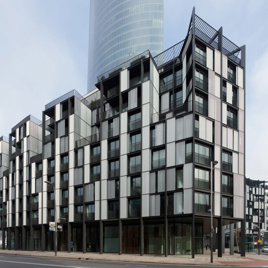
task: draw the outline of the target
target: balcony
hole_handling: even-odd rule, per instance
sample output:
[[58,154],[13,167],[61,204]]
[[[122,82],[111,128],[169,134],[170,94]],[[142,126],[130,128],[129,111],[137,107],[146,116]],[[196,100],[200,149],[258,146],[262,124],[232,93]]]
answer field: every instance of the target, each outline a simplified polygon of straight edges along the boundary
[[45,136],[45,141],[44,142],[46,143],[54,140],[55,135],[54,134],[55,133],[50,134]]
[[117,149],[108,151],[108,158],[118,157],[120,154],[120,149],[119,148]]
[[55,167],[54,166],[52,167],[48,167],[48,175],[50,175],[55,173]]
[[229,67],[228,70],[228,80],[234,84],[236,84],[236,76],[234,72],[230,71],[229,72]]
[[108,90],[107,91],[107,98],[110,98],[115,96],[119,94],[119,86],[116,86]]
[[195,204],[195,212],[200,213],[210,213],[210,205],[204,204]]
[[163,79],[160,83],[160,93],[162,93],[166,91],[171,90],[173,87],[173,80],[171,79],[170,81],[164,82]]
[[119,210],[111,210],[113,211],[108,211],[108,219],[118,219],[119,217]]
[[195,162],[202,165],[210,166],[210,157],[207,155],[196,153],[195,154]]
[[109,178],[113,178],[121,176],[120,175],[120,169],[116,169],[112,170],[109,170],[108,175]]
[[42,170],[36,170],[36,177],[41,177],[42,175]]
[[104,118],[107,119],[111,117],[115,116],[119,114],[119,107],[114,107],[116,108],[110,109],[104,112]]
[[130,131],[141,128],[141,119],[136,119],[138,120],[135,120],[131,122],[129,122],[129,131]]
[[62,164],[61,165],[61,171],[66,170],[68,170],[69,164],[70,163],[64,163]]
[[37,210],[38,208],[38,202],[34,202],[36,203],[32,203],[31,208],[33,210]]

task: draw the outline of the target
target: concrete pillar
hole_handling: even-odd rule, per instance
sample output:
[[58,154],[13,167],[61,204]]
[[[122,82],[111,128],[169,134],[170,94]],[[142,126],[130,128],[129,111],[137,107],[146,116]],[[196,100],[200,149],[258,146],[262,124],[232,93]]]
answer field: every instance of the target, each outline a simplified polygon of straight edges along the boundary
[[86,253],[86,240],[87,236],[86,229],[86,223],[83,221],[82,225],[83,223],[83,253]]
[[222,230],[222,254],[226,253],[225,252],[225,228],[223,225]]

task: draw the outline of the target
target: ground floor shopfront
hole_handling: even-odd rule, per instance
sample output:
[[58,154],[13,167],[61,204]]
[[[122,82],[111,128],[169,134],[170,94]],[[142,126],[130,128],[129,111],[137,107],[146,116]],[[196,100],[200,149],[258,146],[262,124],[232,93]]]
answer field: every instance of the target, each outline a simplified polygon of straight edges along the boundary
[[[210,222],[209,218],[195,217],[196,219],[186,218],[158,219],[148,219],[101,221],[97,222],[69,223],[61,223],[62,227],[62,231],[58,232],[57,241],[57,251],[63,251],[93,252],[108,253],[131,254],[184,255],[188,255],[203,254],[206,246],[210,246]],[[54,232],[49,231],[48,225],[35,225],[37,226],[9,228],[4,230],[2,240],[7,239],[7,249],[38,250],[54,250]],[[220,219],[214,219],[215,234],[213,247],[220,249],[222,244],[221,231]]]

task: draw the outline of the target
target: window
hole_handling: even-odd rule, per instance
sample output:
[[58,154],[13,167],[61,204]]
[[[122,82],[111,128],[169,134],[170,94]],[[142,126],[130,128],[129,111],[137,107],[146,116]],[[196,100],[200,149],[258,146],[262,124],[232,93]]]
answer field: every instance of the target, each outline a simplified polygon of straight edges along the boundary
[[83,202],[83,187],[77,187],[79,188],[75,188],[75,203],[79,203]]
[[233,199],[229,197],[222,197],[222,206],[223,216],[226,216],[233,217]]
[[69,175],[68,172],[64,172],[66,173],[61,173],[61,187],[68,187],[69,176],[67,175]]
[[79,188],[75,188],[75,195],[78,196],[83,196],[83,187],[77,187]]
[[182,106],[183,102],[183,97],[182,90],[178,91],[175,93],[175,106],[176,108]]
[[82,166],[84,162],[83,155],[83,148],[78,149],[75,153],[75,156],[76,166]]
[[208,116],[208,104],[207,97],[203,96],[200,94],[196,93],[195,100],[195,106],[196,112],[197,112],[206,116]]
[[152,169],[157,169],[165,167],[165,149],[161,149],[163,150],[156,151],[155,150],[152,154]]
[[54,216],[55,212],[54,214],[54,209],[48,209],[48,217],[54,217]]
[[226,101],[226,96],[227,92],[226,87],[226,81],[223,81],[222,90],[222,95],[223,101],[227,102]]
[[36,196],[33,196],[32,201],[34,203],[38,203],[38,195],[34,195]]
[[139,155],[131,157],[129,159],[129,172],[130,174],[137,173],[141,171],[141,156]]
[[113,121],[112,120],[108,122],[108,135],[109,139],[111,137],[113,137],[113,127],[114,129],[113,125]]
[[69,158],[68,160],[68,155],[63,155],[65,156],[61,156],[61,169],[67,169],[68,168],[68,164]]
[[86,220],[94,220],[95,218],[95,204],[90,204],[86,206]]
[[186,142],[185,149],[185,162],[188,163],[192,162],[193,161],[192,146],[192,142]]
[[204,213],[209,213],[210,211],[210,196],[209,194],[199,193],[195,193],[195,212]]
[[119,217],[119,201],[108,201],[108,219],[115,219]]
[[140,198],[136,199],[131,199],[129,200],[128,209],[128,215],[130,218],[135,217],[140,217],[141,215],[141,202]]
[[50,192],[49,194],[48,192],[48,199],[49,201],[53,201],[55,197],[54,196],[54,192]]
[[114,157],[119,156],[120,152],[120,145],[119,140],[117,140],[109,142],[108,149],[108,156],[110,157]]
[[96,147],[92,147],[91,150],[91,162],[99,161],[100,159],[100,146],[94,146]]
[[134,177],[132,178],[131,179],[131,196],[133,196],[140,195],[141,193],[141,177]]
[[42,163],[37,163],[36,166],[36,172],[42,171]]
[[201,89],[207,92],[208,90],[208,84],[207,73],[206,75],[203,71],[196,69],[195,74],[196,82],[196,86]]
[[68,199],[68,190],[62,190],[62,199]]
[[222,155],[222,167],[223,171],[232,172],[232,153],[228,152],[223,152]]
[[207,146],[195,143],[195,162],[203,165],[210,166],[210,160],[211,152],[211,148],[210,148]]
[[137,129],[141,127],[141,114],[140,112],[129,116],[129,131]]
[[100,179],[100,165],[94,165],[96,166],[92,166],[91,169],[91,182],[96,181]]
[[197,62],[203,65],[206,65],[206,47],[201,46],[200,44],[196,44],[195,48],[195,52],[196,60]]
[[137,134],[131,135],[130,138],[130,152],[135,152],[133,151],[141,150],[141,134],[139,133]]
[[199,138],[199,117],[197,114],[195,117],[195,137]]
[[235,106],[237,106],[237,91],[238,89],[237,88],[233,86],[232,89],[232,104]]
[[175,74],[175,86],[178,86],[182,84],[182,69],[180,69],[176,71]]
[[230,62],[228,62],[227,72],[228,76],[228,80],[235,84],[236,82],[236,66]]
[[227,107],[227,125],[232,128],[237,129],[237,111],[233,109],[228,106]]
[[64,153],[68,152],[68,136],[60,138],[60,153]]
[[222,176],[222,193],[227,194],[233,194],[233,180],[232,176],[224,174]]
[[197,168],[195,168],[195,187],[198,188],[207,190],[210,189],[210,172],[208,170]]
[[151,145],[152,147],[155,146],[156,139],[155,128],[154,128],[152,129],[151,130]]
[[119,160],[115,160],[117,161],[113,161],[109,162],[109,178],[118,177],[120,175],[119,164]]
[[183,167],[179,168],[176,170],[176,188],[178,189],[183,187]]
[[162,93],[173,88],[173,75],[172,73],[168,75],[167,75],[164,77],[160,78],[160,93]]
[[50,159],[48,162],[48,168],[52,168],[55,167],[55,160],[54,159]]

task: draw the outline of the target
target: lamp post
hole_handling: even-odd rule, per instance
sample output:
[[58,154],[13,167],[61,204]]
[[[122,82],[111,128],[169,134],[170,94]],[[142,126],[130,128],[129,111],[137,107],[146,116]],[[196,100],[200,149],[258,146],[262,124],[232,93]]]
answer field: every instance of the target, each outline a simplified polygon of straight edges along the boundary
[[212,192],[213,184],[213,174],[214,166],[218,164],[218,161],[211,161],[211,166],[210,183],[211,192],[210,199],[210,208],[211,216],[210,214],[211,221],[210,242],[211,258],[211,263],[213,263],[213,234],[214,230],[213,225],[213,190]]
[[54,184],[49,181],[45,181],[45,183],[52,185],[54,194],[54,215],[55,227],[54,240],[54,244],[55,256],[57,256],[57,231],[58,225],[57,227],[56,212],[56,195],[55,188]]

